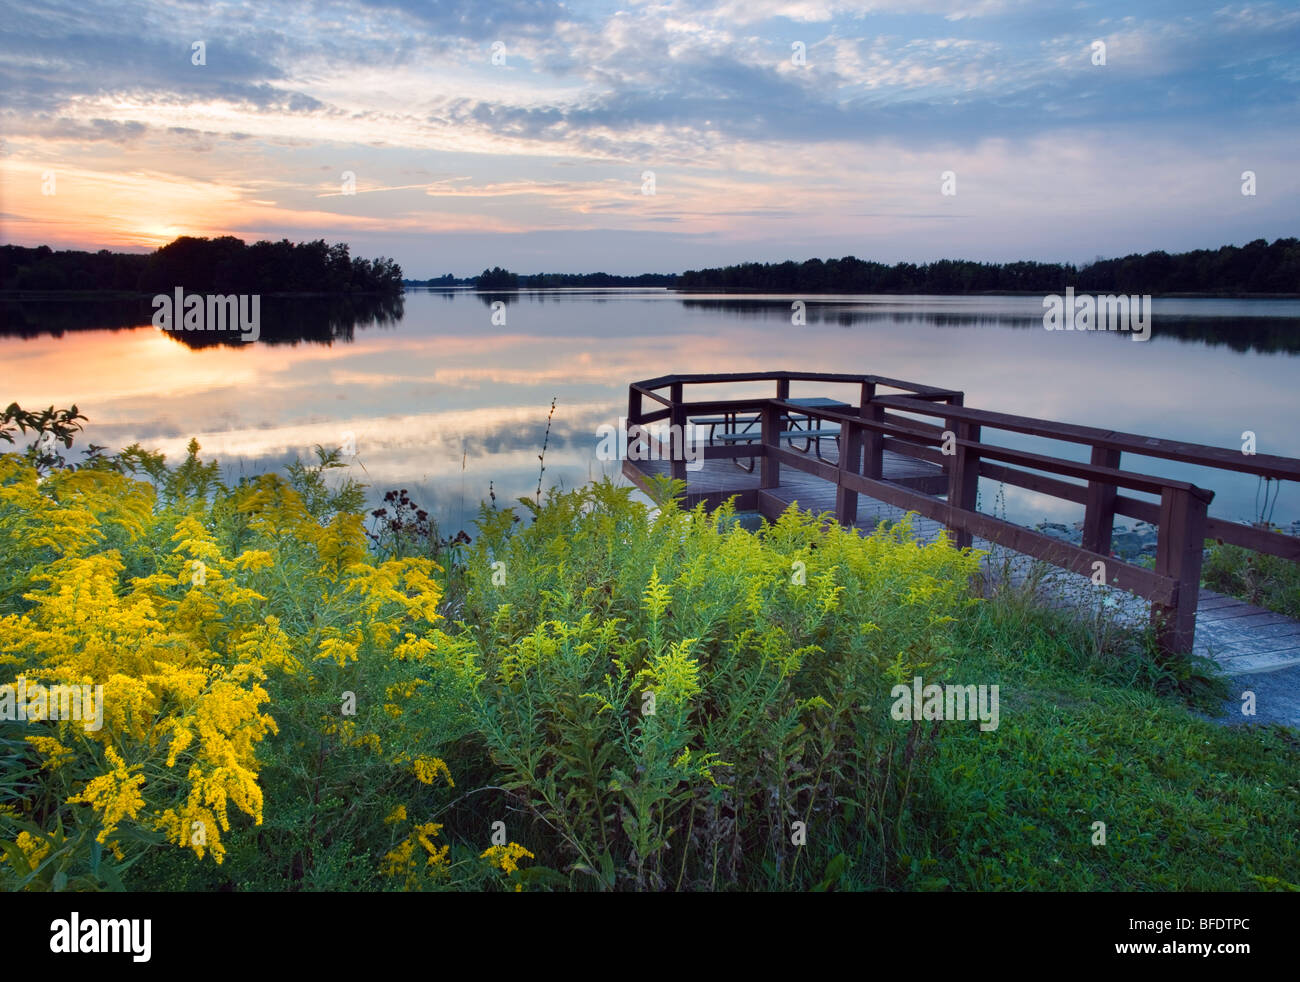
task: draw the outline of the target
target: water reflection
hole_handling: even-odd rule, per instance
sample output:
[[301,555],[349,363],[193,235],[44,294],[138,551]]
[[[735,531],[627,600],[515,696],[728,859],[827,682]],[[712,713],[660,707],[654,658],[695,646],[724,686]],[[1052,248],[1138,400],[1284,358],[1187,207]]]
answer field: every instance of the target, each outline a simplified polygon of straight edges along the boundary
[[[230,480],[314,458],[313,446],[339,447],[351,432],[359,453],[347,472],[371,486],[376,503],[387,489],[404,487],[452,533],[467,524],[492,483],[501,503],[535,493],[547,410],[559,398],[546,459],[546,483],[574,487],[594,477],[619,475],[618,463],[596,460],[597,429],[626,413],[628,382],[670,373],[801,371],[872,373],[966,391],[966,405],[1226,447],[1238,447],[1243,430],[1256,432],[1260,451],[1300,457],[1295,383],[1300,332],[1300,303],[1241,301],[1157,301],[1154,336],[1147,344],[1091,332],[1044,332],[1040,297],[808,297],[806,326],[791,325],[791,297],[684,297],[661,290],[573,290],[487,294],[442,289],[409,291],[400,303],[269,302],[264,298],[262,341],[213,343],[151,328],[149,301],[8,303],[0,343],[0,404],[77,405],[90,417],[85,439],[116,448],[137,441],[177,459],[192,435]],[[1218,492],[1210,513],[1233,520],[1253,517],[1256,480],[1135,458],[1125,466],[1197,482]],[[1025,521],[1076,521],[1075,506],[1009,488],[999,504],[996,487],[986,486],[981,507]],[[1006,445],[1079,458],[1079,448],[997,435]],[[1300,488],[1285,484],[1275,512],[1281,522],[1300,517]],[[794,395],[845,396],[832,387],[796,384]],[[693,397],[751,395],[699,388]]]
[[[260,343],[279,344],[351,342],[359,329],[392,327],[404,318],[404,296],[278,297],[264,294],[260,302]],[[152,326],[153,309],[150,297],[113,299],[29,299],[0,301],[0,309],[3,313],[0,336],[31,338],[47,335],[61,337],[66,333],[96,330],[119,330]],[[238,332],[171,331],[167,336],[191,348],[243,345]]]
[[[1234,316],[1202,315],[1160,309],[1165,302],[1157,300],[1152,325],[1152,336],[1216,346],[1224,345],[1235,351],[1300,353],[1300,315],[1288,314],[1243,313]],[[977,310],[956,311],[906,309],[888,301],[847,302],[834,298],[813,298],[805,302],[805,319],[810,323],[831,323],[844,328],[878,324],[921,325],[945,328],[988,327],[1043,330],[1043,312],[1038,298],[1031,298],[1022,310],[984,312]],[[683,299],[683,306],[727,317],[789,321],[792,313],[790,298],[715,298],[711,299]],[[1121,332],[1113,332],[1115,340],[1130,340]]]

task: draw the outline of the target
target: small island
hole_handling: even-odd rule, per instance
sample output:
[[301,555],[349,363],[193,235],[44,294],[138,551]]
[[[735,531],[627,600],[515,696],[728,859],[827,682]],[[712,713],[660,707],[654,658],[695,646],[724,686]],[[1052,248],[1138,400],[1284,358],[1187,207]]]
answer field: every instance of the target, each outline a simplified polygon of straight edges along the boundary
[[403,284],[401,267],[394,259],[352,257],[347,243],[328,244],[323,239],[304,243],[260,241],[250,245],[232,235],[213,238],[183,236],[149,254],[123,253],[103,249],[93,252],[7,245],[0,246],[0,292],[75,292],[168,293],[179,286],[194,292],[229,294],[400,294]]

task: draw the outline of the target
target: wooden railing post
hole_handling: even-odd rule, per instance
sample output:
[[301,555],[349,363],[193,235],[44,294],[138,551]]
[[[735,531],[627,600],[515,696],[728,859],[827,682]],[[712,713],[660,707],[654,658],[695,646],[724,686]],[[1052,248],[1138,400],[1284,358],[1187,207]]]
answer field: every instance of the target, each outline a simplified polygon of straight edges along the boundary
[[[952,510],[975,511],[978,486],[979,456],[977,450],[958,444],[950,460],[949,477],[948,504]],[[959,441],[979,442],[980,437],[980,426],[966,421],[957,421],[953,430]],[[953,535],[955,548],[971,547],[972,539],[970,532],[956,524],[958,517],[954,514],[949,527]]]
[[[784,401],[788,401],[790,397],[790,380],[787,378],[781,378],[776,380],[776,399]],[[783,426],[785,426],[789,416],[783,412],[782,414]]]
[[[872,430],[864,430],[862,438],[863,454],[862,473],[867,477],[878,480],[883,479],[883,453],[884,437],[880,432]],[[875,394],[876,384],[872,382],[863,382],[859,415],[866,419],[876,422],[883,422],[883,407],[875,403]],[[855,458],[854,465],[856,470],[857,462]]]
[[633,427],[639,427],[642,416],[642,397],[640,392],[629,387],[628,410],[625,422],[626,432],[626,454],[628,460],[635,460],[639,459],[639,453],[634,452],[635,444],[639,443],[639,439],[633,440]]
[[684,439],[685,441],[686,416],[683,404],[683,386],[681,382],[671,382],[670,399],[672,404],[670,410],[670,427],[669,436],[671,477],[675,480],[687,480]]
[[1156,561],[1156,573],[1177,579],[1177,593],[1171,605],[1152,603],[1151,618],[1161,650],[1167,654],[1188,654],[1193,650],[1208,502],[1201,489],[1165,488],[1161,496]]
[[[952,455],[946,455],[946,459],[943,463],[948,476],[950,489],[949,498],[950,504],[953,500],[951,490],[953,486],[957,456],[956,450]],[[959,421],[949,417],[944,419],[943,424],[945,432],[950,432],[958,438],[961,434],[961,426]],[[943,401],[948,405],[957,406],[962,406],[964,401],[964,393],[957,392],[947,396]]]
[[[1084,524],[1081,543],[1083,548],[1107,556],[1111,554],[1115,507],[1118,490],[1117,485],[1090,481],[1087,490]],[[1121,451],[1094,445],[1091,453],[1090,464],[1116,469],[1120,467]]]
[[841,424],[839,470],[836,488],[836,517],[839,523],[846,526],[853,526],[857,520],[858,491],[844,487],[843,479],[845,475],[856,473],[861,451],[862,427],[852,421]]
[[760,489],[773,489],[779,487],[780,473],[779,461],[775,452],[780,446],[781,421],[784,412],[771,402],[764,404],[761,416],[761,440],[763,444],[761,462]]

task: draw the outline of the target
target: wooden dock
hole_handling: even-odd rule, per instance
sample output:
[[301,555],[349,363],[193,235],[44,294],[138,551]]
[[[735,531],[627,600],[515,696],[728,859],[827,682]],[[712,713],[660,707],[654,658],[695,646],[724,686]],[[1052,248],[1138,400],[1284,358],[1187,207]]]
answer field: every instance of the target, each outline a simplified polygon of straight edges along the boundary
[[[701,470],[688,472],[688,499],[691,507],[704,498],[712,508],[733,495],[741,495],[744,510],[758,510],[757,495],[760,490],[761,474],[757,468],[752,472],[746,472],[732,460],[704,460]],[[941,467],[887,450],[883,455],[885,472],[891,482],[929,494],[943,494],[946,490],[948,480]],[[779,491],[796,493],[809,500],[830,500],[830,510],[834,510],[835,485],[811,474],[796,471],[785,479]],[[643,474],[669,475],[671,469],[668,460],[638,462]],[[838,464],[839,452],[832,444],[821,448],[823,457]]]
[[[1286,480],[1300,480],[1300,461],[1268,455],[1245,456],[1233,451],[964,408],[962,393],[877,377],[776,372],[760,375],[668,376],[631,385],[628,422],[629,446],[649,446],[644,425],[667,420],[685,434],[688,422],[708,433],[701,468],[692,471],[670,441],[661,445],[663,459],[624,460],[624,474],[649,493],[656,474],[686,480],[685,505],[715,507],[734,497],[737,509],[774,519],[793,503],[865,532],[912,512],[913,534],[926,543],[943,537],[988,552],[984,565],[989,578],[1010,575],[1013,582],[1033,575],[1049,600],[1066,604],[1106,604],[1108,617],[1136,624],[1152,622],[1165,649],[1208,656],[1236,676],[1300,666],[1300,622],[1199,587],[1201,556],[1207,537],[1300,561],[1300,539],[1211,518],[1205,512],[1214,492],[1181,482],[1119,469],[1121,453],[1186,461]],[[975,511],[975,482],[980,475],[1086,505],[1082,546],[1075,546]],[[981,426],[1091,444],[1093,461],[1089,465],[997,446],[981,439]],[[1158,525],[1156,570],[1130,564],[1111,554],[1110,537],[1116,513]],[[776,398],[686,402],[683,385],[774,380]],[[792,381],[833,382],[855,386],[861,396],[853,402],[789,397]],[[1116,588],[1098,591],[1091,580],[1100,562]],[[1155,503],[1120,494],[1122,489],[1156,496]],[[797,438],[800,428],[829,435],[816,440]],[[666,408],[646,412],[641,401],[645,395]],[[916,421],[917,416],[939,417],[940,426]],[[878,394],[885,387],[902,390],[901,397]]]

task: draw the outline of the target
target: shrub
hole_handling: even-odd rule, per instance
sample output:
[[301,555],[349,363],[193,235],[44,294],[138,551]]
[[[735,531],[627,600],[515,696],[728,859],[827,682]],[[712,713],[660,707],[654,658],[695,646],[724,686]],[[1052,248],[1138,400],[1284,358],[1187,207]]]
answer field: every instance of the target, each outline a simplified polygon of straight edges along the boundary
[[[896,724],[888,716],[890,687],[919,674],[942,677],[955,615],[973,601],[966,592],[978,555],[911,541],[907,522],[867,538],[794,508],[755,534],[738,527],[732,508],[682,510],[670,501],[655,514],[631,500],[631,490],[606,483],[563,494],[553,492],[528,527],[516,531],[510,513],[483,510],[467,570],[469,584],[463,625],[477,652],[476,723],[506,786],[548,833],[535,845],[538,860],[586,875],[588,885],[693,888],[813,886],[842,849],[861,868],[887,879],[900,824],[907,819],[913,772],[931,737],[922,727]],[[793,847],[796,822],[804,823],[808,847]]]
[[[463,619],[442,623],[437,564],[425,557],[370,553],[355,486],[330,489],[322,474],[333,460],[225,488],[194,446],[177,468],[137,456],[153,483],[104,467],[39,474],[14,454],[0,458],[0,552],[8,558],[0,592],[0,660],[7,681],[103,685],[104,727],[90,731],[78,720],[43,720],[5,727],[6,777],[0,791],[4,883],[11,888],[120,887],[128,870],[133,884],[271,889],[555,885],[660,888],[815,885],[838,854],[885,879],[928,733],[888,721],[886,692],[915,673],[942,675],[953,618],[965,604],[974,555],[910,542],[906,524],[865,539],[796,509],[754,535],[738,527],[732,509],[682,511],[671,501],[655,514],[609,483],[550,497],[524,529],[510,512],[484,508],[463,572]],[[518,842],[488,841],[487,820],[513,807],[531,820]],[[803,822],[809,846],[791,846],[794,823]],[[463,776],[470,793],[452,801],[452,785]],[[844,839],[849,824],[868,831]]]
[[[367,809],[390,811],[397,801],[431,807],[435,784],[451,776],[429,748],[455,732],[456,670],[447,671],[438,697],[428,693],[431,658],[454,659],[461,646],[440,642],[436,564],[420,557],[378,561],[367,552],[355,486],[325,493],[319,468],[294,468],[297,486],[272,474],[227,490],[191,446],[189,458],[174,470],[153,469],[161,490],[110,469],[56,470],[41,481],[34,467],[13,454],[0,457],[0,615],[0,682],[103,685],[103,726],[95,730],[76,720],[38,720],[4,726],[5,779],[0,785],[0,882],[10,888],[117,887],[125,870],[175,870],[160,854],[166,844],[220,865],[231,850],[243,850],[244,884],[315,883],[323,868],[368,883],[379,874],[375,860],[408,833],[372,818]],[[357,872],[354,851],[367,863]]]

